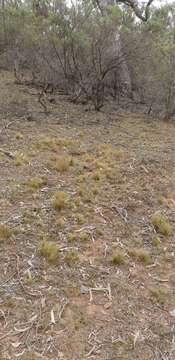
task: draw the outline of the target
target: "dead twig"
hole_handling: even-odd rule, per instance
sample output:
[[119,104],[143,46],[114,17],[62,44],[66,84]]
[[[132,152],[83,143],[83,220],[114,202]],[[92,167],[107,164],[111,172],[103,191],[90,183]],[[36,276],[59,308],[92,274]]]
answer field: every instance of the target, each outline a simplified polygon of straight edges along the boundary
[[0,135],[2,135],[2,133],[8,129],[13,123],[19,121],[15,119],[15,120],[9,122],[2,127],[0,131]]
[[58,315],[58,316],[60,320],[62,316],[66,306],[67,306],[69,302],[67,299],[62,306]]
[[21,280],[19,266],[19,257],[20,256],[16,255],[16,264],[17,272],[18,280],[22,290],[23,290],[25,294],[29,296],[38,297],[40,295],[41,297],[41,293],[42,292],[38,291],[35,293],[33,293],[27,290],[25,286],[23,284]]
[[10,281],[12,278],[13,280],[13,277],[17,274],[16,270],[10,277],[0,284],[0,287],[4,286],[4,285]]
[[14,159],[14,155],[9,151],[5,150],[1,148],[0,147],[0,152],[8,157],[12,159]]
[[85,226],[75,231],[76,232],[81,232],[87,230],[85,231],[91,230],[89,231],[95,230],[96,227],[94,226]]
[[113,209],[118,213],[125,223],[128,223],[128,215],[126,209],[119,207],[115,206],[117,205],[112,205],[111,209]]
[[105,207],[110,210],[115,210],[125,223],[128,224],[128,214],[126,209],[121,207],[116,206],[118,205],[113,204],[110,206],[106,204],[102,204],[103,207]]
[[94,301],[93,300],[93,297],[92,292],[103,292],[107,293],[108,298],[111,302],[112,298],[111,287],[109,283],[107,286],[108,287],[100,287],[90,288],[88,289],[90,297],[90,302]]

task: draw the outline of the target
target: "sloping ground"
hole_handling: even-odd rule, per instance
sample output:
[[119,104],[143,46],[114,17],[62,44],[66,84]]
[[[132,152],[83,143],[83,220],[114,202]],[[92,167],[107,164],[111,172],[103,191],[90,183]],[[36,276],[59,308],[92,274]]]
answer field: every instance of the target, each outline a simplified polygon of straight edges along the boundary
[[[0,359],[49,359],[80,360],[89,359],[104,360],[145,359],[175,359],[175,287],[174,270],[175,258],[175,126],[157,121],[150,121],[128,114],[117,114],[114,110],[108,109],[102,113],[85,112],[80,106],[75,106],[58,97],[47,119],[41,112],[35,96],[31,94],[34,90],[15,85],[10,74],[2,74],[1,79],[1,123],[10,125],[1,132],[1,150],[10,151],[12,159],[1,151],[0,165]],[[20,112],[23,108],[37,120],[30,122]]]

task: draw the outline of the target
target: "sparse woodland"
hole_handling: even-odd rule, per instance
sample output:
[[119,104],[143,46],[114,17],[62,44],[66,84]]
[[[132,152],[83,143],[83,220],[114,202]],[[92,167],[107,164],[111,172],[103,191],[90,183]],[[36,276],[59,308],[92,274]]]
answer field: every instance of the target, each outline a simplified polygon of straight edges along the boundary
[[175,136],[175,3],[155,5],[152,0],[143,5],[132,0],[122,0],[116,3],[106,0],[67,2],[59,0],[23,0],[1,0],[0,15],[0,360],[175,360],[175,352]]
[[148,2],[146,9],[139,8],[131,1],[122,1],[117,5],[112,5],[89,1],[80,1],[67,4],[65,0],[52,2],[39,0],[22,2],[15,1],[7,2],[3,0],[0,15],[1,19],[0,32],[0,63],[1,67],[15,70],[16,77],[19,82],[25,81],[26,73],[29,82],[56,91],[62,91],[70,97],[73,102],[91,103],[96,110],[100,110],[104,104],[112,99],[120,104],[122,97],[122,102],[144,105],[143,111],[151,115],[168,119],[174,117],[175,110],[175,3],[163,5],[159,8],[155,7],[153,1]]

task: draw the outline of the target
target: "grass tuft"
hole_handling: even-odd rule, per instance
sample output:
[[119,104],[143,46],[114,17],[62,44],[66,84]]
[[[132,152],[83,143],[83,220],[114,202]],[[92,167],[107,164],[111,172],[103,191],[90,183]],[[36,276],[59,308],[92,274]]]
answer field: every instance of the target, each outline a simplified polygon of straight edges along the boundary
[[44,150],[47,149],[53,148],[54,147],[56,143],[55,138],[50,137],[48,136],[44,136],[46,137],[42,137],[37,145],[38,148],[40,149],[40,148]]
[[58,249],[56,245],[48,242],[49,241],[44,240],[40,245],[39,250],[40,255],[41,255],[50,263],[55,263],[58,257]]
[[57,157],[54,165],[54,169],[59,172],[62,173],[68,171],[70,166],[72,166],[71,158],[65,155],[62,156],[58,157]]
[[18,132],[15,134],[15,138],[18,140],[22,140],[24,137],[22,133],[20,132]]
[[10,239],[12,235],[12,230],[9,228],[10,227],[4,224],[0,224],[0,241],[10,240],[8,239]]
[[61,217],[57,219],[56,220],[55,224],[57,228],[63,228],[65,225],[66,221],[64,217]]
[[75,215],[77,223],[81,225],[82,224],[84,224],[85,220],[84,216],[82,215],[84,214],[78,213]]
[[66,196],[64,192],[58,192],[56,193],[55,193],[54,197],[52,201],[52,202],[54,209],[60,211],[65,207],[66,203]]
[[89,241],[89,234],[85,232],[81,232],[80,235],[80,241],[85,242]]
[[34,178],[30,178],[26,183],[27,187],[32,190],[36,190],[40,189],[43,185],[45,183],[43,179],[38,177],[32,177]]
[[65,255],[64,259],[68,265],[70,265],[77,262],[79,260],[79,256],[77,251],[75,250],[68,250]]
[[129,256],[133,257],[134,258],[138,261],[145,264],[146,265],[150,264],[151,262],[151,257],[149,252],[143,249],[129,249],[128,252]]
[[160,212],[156,212],[152,217],[151,220],[152,224],[156,230],[157,231],[161,234],[167,236],[172,234],[172,228],[168,221]]
[[124,254],[122,252],[118,251],[115,255],[112,256],[111,263],[114,265],[119,266],[124,264],[125,260]]
[[77,239],[77,234],[73,232],[71,233],[69,233],[68,236],[68,241],[71,242],[75,242]]
[[154,236],[152,239],[152,245],[156,247],[157,247],[161,244],[161,240],[160,240],[159,236]]
[[21,166],[25,164],[26,162],[27,164],[27,157],[22,153],[18,153],[18,152],[14,154],[14,157],[12,161],[15,166]]
[[167,293],[166,289],[161,287],[162,288],[154,288],[150,289],[151,296],[157,300],[157,302],[161,304],[162,306],[165,302]]
[[167,205],[167,200],[164,196],[160,195],[157,197],[157,199],[159,204],[162,205]]
[[100,179],[100,173],[96,171],[96,173],[95,171],[92,175],[92,179],[95,181],[99,181]]

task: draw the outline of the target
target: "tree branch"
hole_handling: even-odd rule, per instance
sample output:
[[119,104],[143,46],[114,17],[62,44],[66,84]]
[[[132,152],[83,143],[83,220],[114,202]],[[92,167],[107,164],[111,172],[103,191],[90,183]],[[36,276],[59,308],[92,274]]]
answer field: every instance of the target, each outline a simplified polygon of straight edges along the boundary
[[[137,0],[116,0],[115,3],[116,4],[122,4],[126,5],[132,9],[136,16],[140,19],[145,22],[149,19],[150,9],[150,7],[154,0],[148,0],[144,8],[140,8]],[[96,5],[99,9],[102,14],[103,15],[104,15],[104,11],[103,0],[102,1],[98,0],[94,0],[94,1]],[[110,4],[110,1],[109,2]],[[107,2],[106,3],[107,5]]]
[[117,3],[121,3],[126,5],[130,7],[134,12],[136,16],[140,19],[145,22],[149,19],[149,16],[150,12],[149,12],[151,4],[152,4],[154,0],[148,0],[148,1],[143,9],[140,8],[137,1],[133,0],[117,0]]

